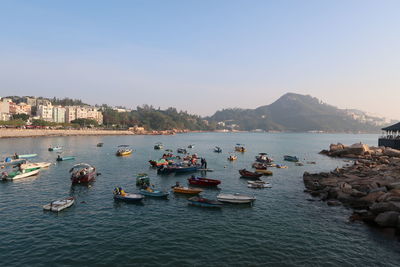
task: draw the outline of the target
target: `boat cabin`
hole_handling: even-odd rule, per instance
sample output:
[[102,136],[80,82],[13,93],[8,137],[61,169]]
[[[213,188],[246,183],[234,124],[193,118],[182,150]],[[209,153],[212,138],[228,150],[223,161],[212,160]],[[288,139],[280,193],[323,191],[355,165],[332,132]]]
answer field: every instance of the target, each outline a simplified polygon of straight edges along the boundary
[[398,123],[381,129],[384,131],[383,135],[379,138],[378,142],[379,146],[383,146],[388,147],[395,149],[400,149],[400,122]]

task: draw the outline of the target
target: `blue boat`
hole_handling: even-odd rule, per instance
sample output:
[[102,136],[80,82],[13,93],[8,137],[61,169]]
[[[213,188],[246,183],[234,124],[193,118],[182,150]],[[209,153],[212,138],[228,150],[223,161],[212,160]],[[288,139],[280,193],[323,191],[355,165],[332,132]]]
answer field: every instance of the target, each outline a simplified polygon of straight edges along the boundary
[[181,173],[196,172],[198,170],[198,166],[189,166],[185,167],[179,166],[175,168],[175,173],[179,174]]
[[140,194],[133,194],[127,193],[120,187],[116,187],[113,192],[114,194],[114,200],[117,201],[121,201],[130,203],[139,202],[144,199],[144,195]]
[[168,197],[169,193],[167,192],[165,192],[157,190],[149,191],[145,189],[141,189],[140,191],[140,195],[141,194],[145,196],[153,197],[164,198]]
[[221,202],[204,198],[195,196],[188,199],[190,205],[209,208],[221,208],[223,204]]
[[23,155],[18,155],[17,158],[20,159],[27,159],[32,158],[37,156],[37,154],[27,154]]
[[285,155],[284,158],[285,161],[297,162],[300,160],[295,156],[293,156]]

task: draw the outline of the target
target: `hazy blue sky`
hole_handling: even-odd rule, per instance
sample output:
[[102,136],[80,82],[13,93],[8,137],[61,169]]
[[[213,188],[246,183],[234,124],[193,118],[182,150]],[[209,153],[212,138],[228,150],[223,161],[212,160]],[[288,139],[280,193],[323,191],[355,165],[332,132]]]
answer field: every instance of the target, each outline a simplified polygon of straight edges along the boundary
[[394,118],[400,119],[400,1],[337,0],[333,1],[279,0],[274,1],[194,0],[171,1],[167,0],[119,1],[33,1],[0,1],[0,95],[36,95],[80,98],[92,104],[103,103],[133,107],[146,103],[164,108],[170,106],[207,116],[220,108],[233,107],[249,108],[271,103],[286,92],[310,94],[324,101],[342,108],[356,108]]

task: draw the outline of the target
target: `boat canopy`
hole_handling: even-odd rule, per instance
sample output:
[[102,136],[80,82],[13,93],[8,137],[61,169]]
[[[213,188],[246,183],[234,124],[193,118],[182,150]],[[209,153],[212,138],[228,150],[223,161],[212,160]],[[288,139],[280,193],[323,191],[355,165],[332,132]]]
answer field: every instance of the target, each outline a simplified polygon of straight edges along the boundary
[[263,153],[259,153],[259,155],[269,155],[267,153],[261,152]]
[[73,172],[74,169],[81,168],[92,168],[92,166],[86,163],[81,163],[74,165],[70,170],[69,172]]
[[129,147],[129,145],[120,145],[117,147]]

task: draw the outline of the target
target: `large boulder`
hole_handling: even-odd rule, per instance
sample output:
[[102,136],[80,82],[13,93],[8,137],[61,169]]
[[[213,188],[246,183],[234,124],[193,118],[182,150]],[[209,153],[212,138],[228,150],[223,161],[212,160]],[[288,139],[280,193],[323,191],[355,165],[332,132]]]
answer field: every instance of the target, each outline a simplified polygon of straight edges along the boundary
[[400,189],[400,182],[394,182],[396,183],[391,183],[386,186],[387,188],[387,189],[391,190],[396,189]]
[[398,222],[398,218],[400,214],[400,212],[391,211],[387,211],[387,212],[380,213],[375,219],[375,221],[379,226],[384,227],[396,227]]
[[385,155],[391,157],[400,157],[400,150],[390,148],[386,148],[383,153]]
[[385,194],[385,193],[381,191],[377,191],[375,192],[369,193],[369,194],[361,198],[360,200],[365,201],[371,203],[376,202],[377,199],[381,196]]
[[334,152],[338,150],[342,150],[344,149],[344,145],[340,143],[336,144],[331,144],[330,147],[330,152]]
[[370,153],[370,150],[368,145],[360,143],[357,143],[352,145],[347,149],[348,153],[348,154],[363,155],[366,153]]
[[389,211],[393,211],[400,212],[400,202],[379,202],[371,205],[370,208],[371,212],[377,214]]

